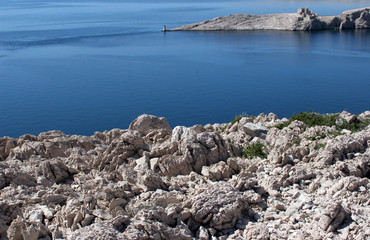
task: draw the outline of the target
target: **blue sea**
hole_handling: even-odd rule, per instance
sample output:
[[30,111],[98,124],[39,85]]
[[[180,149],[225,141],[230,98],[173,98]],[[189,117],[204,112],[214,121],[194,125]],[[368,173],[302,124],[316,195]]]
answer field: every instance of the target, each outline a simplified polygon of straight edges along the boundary
[[285,12],[296,12],[299,7],[307,7],[321,15],[335,15],[349,9],[370,6],[370,1],[339,1],[223,0],[201,0],[195,1],[159,0],[2,0],[0,4],[0,136],[18,137],[26,133],[35,134],[50,130],[60,130],[67,134],[91,135],[96,131],[102,131],[114,128],[127,128],[132,120],[144,113],[167,117],[171,126],[229,122],[235,115],[244,113],[251,115],[273,112],[280,117],[289,117],[292,113],[312,110],[321,113],[347,111],[357,113],[370,109],[370,31],[341,31],[301,32],[269,31],[232,32],[160,32],[164,24],[169,28],[236,13],[263,14]]

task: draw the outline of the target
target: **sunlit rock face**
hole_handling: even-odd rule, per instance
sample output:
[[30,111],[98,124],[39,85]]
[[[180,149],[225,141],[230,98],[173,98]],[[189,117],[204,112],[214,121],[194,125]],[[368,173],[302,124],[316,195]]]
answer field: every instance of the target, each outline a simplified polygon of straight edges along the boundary
[[[114,129],[89,136],[66,135],[58,131],[43,132],[39,136],[25,135],[17,139],[0,137],[0,187],[1,191],[0,210],[0,234],[2,239],[235,239],[328,239],[370,239],[369,179],[370,175],[370,127],[366,124],[357,132],[346,129],[339,130],[334,126],[309,126],[298,120],[279,119],[274,113],[252,117],[242,117],[233,123],[186,127],[178,126],[171,128],[166,119],[150,115],[143,115],[134,120],[127,130]],[[367,122],[370,118],[369,110],[357,116],[344,111],[337,115],[335,123],[343,126]],[[262,146],[263,156],[253,150],[257,143]],[[284,127],[275,127],[285,123]]]

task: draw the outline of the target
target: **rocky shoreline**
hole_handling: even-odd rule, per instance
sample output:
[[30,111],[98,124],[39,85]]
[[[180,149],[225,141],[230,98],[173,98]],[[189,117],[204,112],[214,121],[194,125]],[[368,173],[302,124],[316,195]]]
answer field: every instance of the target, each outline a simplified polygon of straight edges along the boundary
[[[255,117],[241,116],[227,124],[211,124],[171,128],[166,118],[147,115],[142,115],[132,122],[127,130],[115,129],[88,136],[66,135],[58,131],[45,132],[35,136],[27,134],[17,139],[6,137],[0,139],[0,237],[4,239],[228,239],[370,239],[370,166],[370,110],[356,116],[345,111],[336,115],[325,115],[324,119],[329,118],[336,121],[334,126],[313,126],[294,119],[280,119],[272,113]],[[363,126],[355,131],[349,130],[350,126]]]
[[302,8],[298,9],[297,13],[286,13],[262,15],[238,14],[215,18],[211,20],[191,24],[171,29],[166,31],[218,31],[253,30],[279,30],[302,31],[329,30],[362,29],[370,29],[370,7],[363,8],[346,11],[339,15],[335,16],[321,16],[312,12],[307,8]]

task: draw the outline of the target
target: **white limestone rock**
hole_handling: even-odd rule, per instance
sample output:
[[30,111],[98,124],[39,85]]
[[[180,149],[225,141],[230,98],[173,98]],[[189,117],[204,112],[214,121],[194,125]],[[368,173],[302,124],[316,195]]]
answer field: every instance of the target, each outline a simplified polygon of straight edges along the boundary
[[170,134],[172,130],[166,118],[153,116],[154,115],[143,114],[136,119],[130,124],[129,129],[132,130],[136,130],[138,131],[145,136],[146,135],[153,131],[158,130],[164,130],[168,133]]
[[245,133],[253,137],[266,137],[268,130],[267,128],[259,124],[251,123],[245,123],[242,128]]
[[[139,131],[114,129],[88,137],[69,135],[56,131],[42,133],[38,136],[24,135],[18,139],[0,138],[0,186],[1,190],[0,211],[0,239],[7,239],[150,239],[365,239],[370,238],[369,216],[370,130],[368,126],[357,132],[347,131],[345,135],[336,135],[336,127],[319,126],[309,127],[297,120],[281,130],[272,126],[283,121],[273,114],[261,114],[254,118],[247,116],[224,130],[225,124],[185,127],[176,127],[170,133],[168,128],[152,127],[146,134]],[[266,146],[267,159],[244,159],[238,155],[243,147],[259,140]],[[243,127],[249,123],[272,128],[268,128],[266,139],[248,136]],[[368,111],[357,116],[357,121],[365,121]]]
[[245,215],[248,211],[249,205],[246,198],[243,194],[232,187],[226,184],[216,185],[195,196],[188,201],[185,205],[191,207],[191,211],[193,219],[198,223],[204,226],[210,227],[220,231],[225,229],[229,229],[235,227],[237,221]]

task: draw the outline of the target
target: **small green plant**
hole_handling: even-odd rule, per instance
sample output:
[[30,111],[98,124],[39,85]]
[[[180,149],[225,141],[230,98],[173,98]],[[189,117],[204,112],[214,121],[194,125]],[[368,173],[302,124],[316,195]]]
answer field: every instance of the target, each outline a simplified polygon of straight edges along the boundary
[[231,122],[232,126],[233,125],[237,122],[238,122],[245,116],[243,115],[236,115],[235,117]]
[[325,144],[322,143],[320,144],[316,147],[316,150],[318,150],[326,146],[325,145]]
[[307,140],[314,141],[316,140],[316,136],[309,136],[311,137],[306,137]]
[[[242,115],[235,115],[234,119],[230,122],[231,124],[231,126],[238,122],[244,117],[247,115],[244,114],[240,114]],[[222,132],[225,132],[229,125],[230,124],[227,124],[221,128]]]
[[318,133],[314,136],[312,136],[305,138],[308,140],[314,141],[326,138],[328,136],[324,133]]
[[243,113],[241,114],[235,115],[234,119],[231,121],[232,126],[233,125],[237,122],[238,122],[244,117],[246,117],[252,119],[252,120],[256,118],[256,116],[245,114],[247,113]]
[[299,145],[300,143],[301,142],[297,139],[294,139],[292,142],[294,143],[292,144]]
[[356,119],[350,123],[346,122],[342,124],[337,126],[337,129],[340,130],[346,129],[352,131],[352,132],[356,132],[366,128],[370,123],[370,119],[362,120]]
[[337,136],[344,135],[341,131],[334,131],[336,132],[332,132],[331,135],[332,138],[336,138]]
[[281,130],[286,127],[290,125],[291,122],[289,120],[288,122],[277,124],[273,127],[275,127]]
[[221,128],[222,132],[226,132],[224,131],[226,130],[228,125],[227,124]]
[[266,147],[265,146],[265,145],[259,142],[252,144],[245,147],[243,150],[242,156],[246,158],[251,159],[255,157],[259,157],[262,158],[262,159],[267,157],[266,153],[264,151]]
[[316,138],[318,140],[326,138],[328,136],[326,134],[321,132],[322,133],[317,133]]

